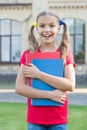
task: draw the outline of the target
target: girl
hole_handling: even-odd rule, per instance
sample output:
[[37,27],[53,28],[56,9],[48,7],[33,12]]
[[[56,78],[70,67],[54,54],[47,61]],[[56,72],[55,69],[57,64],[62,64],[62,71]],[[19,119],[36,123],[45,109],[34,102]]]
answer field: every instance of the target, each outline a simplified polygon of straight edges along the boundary
[[[75,77],[74,66],[75,66],[72,53],[71,52],[69,49],[69,34],[68,29],[66,23],[62,22],[57,15],[50,11],[43,11],[38,15],[36,19],[36,23],[33,24],[30,30],[29,39],[29,49],[25,51],[24,52],[20,60],[20,66],[16,81],[16,93],[22,95],[26,97],[28,97],[28,111],[27,118],[28,126],[28,130],[67,130],[68,114],[67,106],[68,106],[67,96],[66,92],[69,91],[73,92],[75,85]],[[61,57],[64,61],[64,77],[59,77],[48,74],[39,70],[35,65],[31,64],[28,65],[30,66],[26,66],[25,61],[25,56],[27,53],[36,52],[36,51],[40,53],[43,52],[54,52],[58,51],[60,53]],[[29,78],[27,77],[33,78],[31,79],[35,78],[45,82],[46,83],[57,89],[50,91],[39,90],[29,86],[31,86],[31,84],[26,85],[26,78]],[[36,106],[36,107],[31,105],[31,100],[32,98],[43,99],[49,99],[58,102],[63,103],[63,106]],[[64,29],[64,30],[61,42],[59,46],[55,45],[55,41],[56,37],[58,34],[59,33],[61,24],[63,25]],[[34,35],[34,30],[35,26],[40,37],[41,43],[38,43]]]

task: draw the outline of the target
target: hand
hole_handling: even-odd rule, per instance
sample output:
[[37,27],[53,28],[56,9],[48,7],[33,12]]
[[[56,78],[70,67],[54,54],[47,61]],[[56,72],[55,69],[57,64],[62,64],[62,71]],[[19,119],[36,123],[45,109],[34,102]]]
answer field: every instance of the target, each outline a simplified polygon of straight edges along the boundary
[[25,66],[24,69],[24,73],[25,77],[35,78],[39,78],[38,77],[40,70],[34,65],[30,63],[29,62],[29,66]]
[[51,90],[51,95],[50,99],[54,101],[59,102],[64,104],[64,103],[66,99],[66,92],[61,91],[57,89],[52,91]]

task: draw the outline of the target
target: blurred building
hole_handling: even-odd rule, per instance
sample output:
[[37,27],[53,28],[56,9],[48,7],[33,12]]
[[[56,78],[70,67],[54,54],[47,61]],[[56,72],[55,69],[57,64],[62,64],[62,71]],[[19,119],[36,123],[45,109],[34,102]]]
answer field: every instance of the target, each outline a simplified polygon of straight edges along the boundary
[[[28,36],[29,28],[35,19],[36,16],[39,11],[46,9],[54,10],[54,11],[58,12],[59,17],[64,20],[68,24],[71,38],[70,41],[71,47],[74,55],[75,61],[77,64],[76,70],[77,80],[77,84],[79,80],[79,83],[84,83],[85,80],[85,84],[87,83],[86,78],[87,80],[87,15],[86,17],[87,11],[87,0],[40,0],[0,0],[0,77],[1,81],[4,77],[10,78],[9,79],[16,76],[18,69],[18,64],[20,57],[21,53],[28,47]],[[58,38],[60,40],[62,32],[62,29]]]

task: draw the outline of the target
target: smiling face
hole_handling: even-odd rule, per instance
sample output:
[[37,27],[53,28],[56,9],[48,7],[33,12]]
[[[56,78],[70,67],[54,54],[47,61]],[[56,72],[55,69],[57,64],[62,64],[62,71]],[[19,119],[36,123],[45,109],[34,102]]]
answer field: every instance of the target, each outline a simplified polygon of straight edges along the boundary
[[44,16],[40,16],[37,21],[37,30],[40,36],[41,40],[43,44],[48,44],[46,43],[54,44],[55,40],[56,37],[60,29],[60,27],[58,23],[58,18],[54,16],[48,15],[42,15]]

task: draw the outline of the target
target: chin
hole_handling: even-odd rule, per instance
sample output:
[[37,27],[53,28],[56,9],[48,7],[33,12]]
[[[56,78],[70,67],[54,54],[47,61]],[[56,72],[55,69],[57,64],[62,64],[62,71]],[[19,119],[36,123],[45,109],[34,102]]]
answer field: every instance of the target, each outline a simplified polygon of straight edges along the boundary
[[52,41],[45,41],[42,43],[46,44],[50,44],[54,42]]

